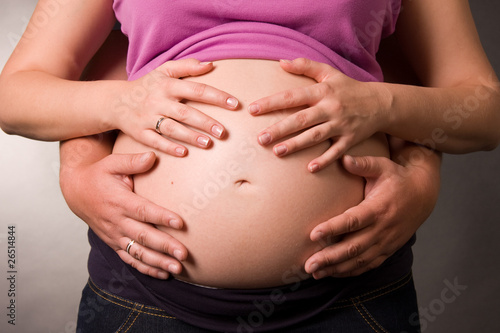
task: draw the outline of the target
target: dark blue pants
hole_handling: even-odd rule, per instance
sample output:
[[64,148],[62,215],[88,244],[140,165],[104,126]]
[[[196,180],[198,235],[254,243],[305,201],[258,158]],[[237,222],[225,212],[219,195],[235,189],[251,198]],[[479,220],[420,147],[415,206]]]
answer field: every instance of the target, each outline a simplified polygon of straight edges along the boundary
[[[343,333],[387,332],[396,333],[416,333],[420,332],[417,300],[413,280],[409,274],[408,278],[400,281],[358,296],[336,302],[330,308],[311,318],[299,324],[275,332],[280,333],[324,332]],[[203,333],[214,332],[185,323],[171,316],[161,309],[133,302],[111,294],[99,288],[90,281],[83,290],[78,320],[77,333],[106,333],[110,332],[147,333],[165,332],[180,333]],[[251,333],[255,331],[251,323],[238,327],[238,333]]]

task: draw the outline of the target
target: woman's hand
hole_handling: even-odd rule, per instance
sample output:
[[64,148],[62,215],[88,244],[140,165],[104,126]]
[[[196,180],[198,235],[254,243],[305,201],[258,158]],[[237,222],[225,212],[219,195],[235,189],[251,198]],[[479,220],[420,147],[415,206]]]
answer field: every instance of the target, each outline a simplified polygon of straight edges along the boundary
[[[406,243],[430,214],[437,200],[439,189],[439,174],[440,156],[422,147],[415,146],[404,149],[415,154],[399,155],[402,166],[384,157],[343,157],[343,164],[350,173],[364,177],[367,182],[365,190],[365,199],[357,206],[350,208],[346,212],[319,225],[312,230],[310,236],[313,241],[324,242],[339,236],[340,241],[324,248],[310,257],[305,264],[305,270],[317,279],[327,276],[342,277],[359,275],[380,265]],[[420,152],[422,159],[411,161]]]
[[[153,166],[156,156],[152,153],[129,155],[110,155],[97,162],[89,164],[80,163],[76,166],[62,168],[60,179],[62,191],[67,202],[72,211],[86,222],[93,231],[109,246],[116,251],[122,260],[142,273],[158,278],[165,279],[172,273],[179,274],[182,269],[181,263],[187,256],[187,249],[179,242],[166,233],[156,229],[154,225],[162,225],[176,229],[181,229],[183,225],[182,219],[178,215],[152,203],[145,199],[133,193],[133,182],[130,175],[146,172]],[[126,252],[127,245],[132,240],[136,241],[130,249],[130,254]]]
[[390,97],[385,89],[378,83],[372,83],[360,82],[350,78],[331,66],[302,58],[291,61],[280,60],[281,67],[288,72],[313,78],[318,83],[313,85],[281,92],[254,102],[247,109],[253,116],[294,107],[305,106],[309,107],[295,113],[262,131],[259,135],[259,142],[263,145],[269,145],[289,135],[294,136],[274,146],[274,153],[278,156],[284,156],[327,140],[332,140],[332,145],[326,152],[309,163],[308,168],[312,173],[320,170],[340,157],[351,147],[378,132],[385,120],[384,115],[390,102]]
[[213,63],[202,63],[193,59],[167,62],[141,78],[128,83],[128,88],[125,93],[121,94],[113,108],[115,112],[111,118],[118,128],[137,141],[171,155],[181,157],[186,155],[187,151],[186,147],[167,138],[172,139],[201,148],[208,148],[211,144],[211,138],[194,130],[200,130],[210,134],[217,138],[223,138],[225,130],[222,124],[198,110],[182,102],[189,101],[195,101],[218,106],[234,111],[238,105],[238,100],[234,97],[211,86],[179,79],[184,77],[201,75],[207,73],[213,69]]

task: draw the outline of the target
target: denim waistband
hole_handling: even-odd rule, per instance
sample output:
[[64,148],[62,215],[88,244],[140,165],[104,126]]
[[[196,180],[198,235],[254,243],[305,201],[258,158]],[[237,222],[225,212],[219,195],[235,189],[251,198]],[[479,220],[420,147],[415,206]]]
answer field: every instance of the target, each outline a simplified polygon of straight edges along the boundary
[[[166,311],[154,306],[150,306],[138,303],[113,294],[96,285],[90,278],[88,284],[88,288],[99,297],[108,302],[130,311],[129,317],[132,317],[131,321],[139,315],[143,315],[155,317],[155,320],[172,320],[179,319]],[[413,280],[411,272],[401,278],[384,286],[359,295],[355,295],[351,297],[333,302],[328,308],[324,310],[325,314],[331,311],[353,308],[359,311],[364,308],[364,303],[390,294],[405,286]],[[266,321],[272,314],[271,307],[263,305],[260,309],[261,311],[260,315],[261,319],[267,316]],[[241,317],[240,324],[247,320],[256,320],[251,318],[245,318]],[[259,331],[258,327],[253,326],[251,331]],[[106,303],[97,302],[102,305]]]

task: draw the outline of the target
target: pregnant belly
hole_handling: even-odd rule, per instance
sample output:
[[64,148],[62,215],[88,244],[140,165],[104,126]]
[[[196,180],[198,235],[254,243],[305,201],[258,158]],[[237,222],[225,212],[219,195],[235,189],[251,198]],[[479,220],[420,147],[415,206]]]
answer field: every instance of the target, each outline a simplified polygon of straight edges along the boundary
[[[283,158],[275,157],[271,147],[263,147],[258,144],[256,133],[297,110],[285,110],[258,117],[250,116],[246,110],[247,105],[257,99],[285,89],[312,84],[313,80],[281,71],[277,62],[258,60],[226,60],[216,62],[213,72],[189,80],[206,83],[232,94],[239,99],[241,107],[236,111],[228,111],[220,108],[187,102],[219,121],[226,127],[228,134],[224,140],[215,139],[212,147],[207,150],[190,147],[188,157],[178,158],[157,152],[159,162],[149,173],[135,176],[135,192],[140,195],[181,215],[186,226],[181,230],[159,228],[182,242],[189,250],[189,257],[183,264],[183,272],[177,279],[208,286],[228,288],[256,288],[282,285],[309,277],[303,271],[304,260],[326,245],[310,241],[309,233],[316,225],[344,211],[363,200],[363,179],[347,174],[338,162],[315,174],[308,173],[307,163],[330,147],[326,142]],[[388,155],[384,135],[377,135],[354,148],[350,153],[368,155]],[[121,134],[116,141],[114,153],[144,152],[150,149]]]

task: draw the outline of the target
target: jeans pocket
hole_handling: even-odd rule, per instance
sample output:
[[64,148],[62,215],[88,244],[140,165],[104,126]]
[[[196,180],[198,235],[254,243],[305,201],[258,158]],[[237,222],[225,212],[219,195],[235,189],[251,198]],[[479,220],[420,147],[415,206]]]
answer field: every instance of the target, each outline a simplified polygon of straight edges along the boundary
[[351,299],[352,304],[363,321],[370,332],[388,333],[420,333],[420,328],[419,323],[414,320],[414,314],[419,312],[413,280],[410,275],[407,280],[389,287],[380,289],[375,293],[373,293]]
[[121,333],[130,332],[132,327],[136,322],[142,311],[141,311],[144,306],[142,304],[138,304],[136,303],[132,309],[129,312],[125,319],[121,325],[115,332],[116,333]]
[[130,302],[123,302],[121,299],[115,298],[111,295],[103,293],[100,289],[89,281],[82,293],[79,309],[77,327],[76,333],[93,333],[98,332],[102,333],[111,332],[129,332],[141,313],[143,305]]
[[367,308],[362,302],[356,301],[353,300],[353,304],[358,313],[362,318],[363,322],[368,325],[371,329],[371,331],[379,333],[392,333],[384,327]]

